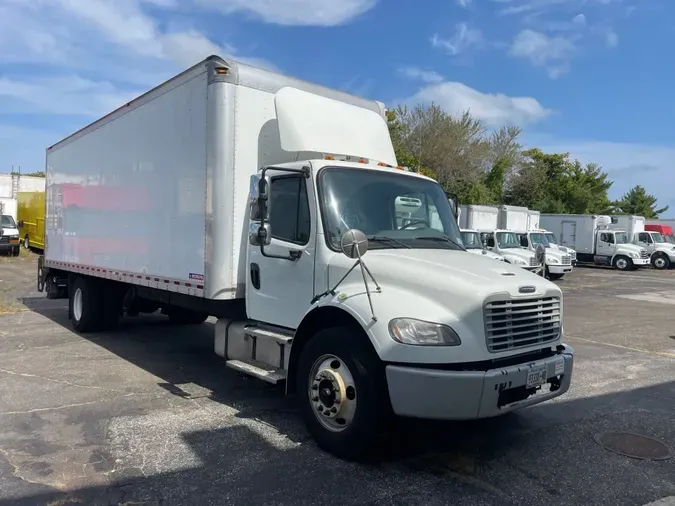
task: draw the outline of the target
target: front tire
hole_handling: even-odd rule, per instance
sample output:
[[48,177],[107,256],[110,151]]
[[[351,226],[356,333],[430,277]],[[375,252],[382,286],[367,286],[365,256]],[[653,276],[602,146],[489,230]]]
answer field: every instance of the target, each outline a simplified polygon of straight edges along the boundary
[[363,460],[369,457],[386,435],[393,416],[386,383],[384,366],[361,329],[350,327],[335,327],[322,330],[314,335],[301,352],[296,378],[301,411],[308,430],[320,448],[340,458],[351,460]]
[[30,241],[28,236],[25,236],[23,243],[23,245],[26,250],[30,250]]
[[651,261],[652,265],[655,269],[661,270],[665,270],[669,268],[671,263],[669,257],[664,254],[659,254],[654,256],[653,256]]
[[616,256],[613,262],[613,266],[617,269],[621,271],[627,271],[633,269],[633,263],[631,259],[625,256]]

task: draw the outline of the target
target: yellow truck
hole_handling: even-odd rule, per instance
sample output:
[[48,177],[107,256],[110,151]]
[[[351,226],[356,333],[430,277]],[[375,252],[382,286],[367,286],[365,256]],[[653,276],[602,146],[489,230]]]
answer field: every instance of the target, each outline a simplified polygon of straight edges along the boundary
[[35,249],[44,250],[45,244],[45,192],[39,191],[33,192],[19,192],[17,195],[17,219],[20,239],[26,249],[34,248]]

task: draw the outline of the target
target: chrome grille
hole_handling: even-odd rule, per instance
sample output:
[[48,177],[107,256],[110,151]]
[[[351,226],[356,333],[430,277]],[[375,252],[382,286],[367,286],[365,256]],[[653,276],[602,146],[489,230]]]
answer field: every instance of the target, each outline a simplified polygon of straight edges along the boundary
[[565,256],[562,256],[562,264],[565,265],[571,265],[571,256],[567,255],[563,255]]
[[649,254],[647,250],[643,249],[641,249],[640,252],[640,256],[642,259],[646,259],[649,258]]
[[531,257],[529,260],[529,266],[534,267],[538,266],[539,265],[537,261],[536,257]]
[[561,324],[560,297],[546,297],[533,299],[519,299],[487,302],[484,315],[488,350],[493,353],[511,350],[554,341],[559,337]]
[[571,256],[572,260],[576,260],[577,256],[576,251],[572,251],[571,254]]

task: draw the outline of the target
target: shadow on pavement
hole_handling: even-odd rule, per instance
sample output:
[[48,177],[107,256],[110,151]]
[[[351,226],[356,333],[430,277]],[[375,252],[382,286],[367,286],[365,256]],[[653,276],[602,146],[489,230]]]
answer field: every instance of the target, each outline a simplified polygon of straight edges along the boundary
[[[213,324],[177,328],[154,316],[124,321],[117,332],[80,336],[162,379],[158,385],[180,398],[192,397],[185,385],[197,385],[206,390],[209,399],[237,409],[236,417],[261,421],[287,437],[290,443],[285,449],[273,448],[265,438],[245,425],[206,431],[189,432],[182,435],[193,456],[190,467],[149,474],[138,468],[116,469],[117,463],[108,458],[101,463],[112,482],[107,485],[68,491],[41,488],[27,498],[0,501],[0,506],[48,504],[58,505],[81,504],[340,504],[642,504],[675,493],[675,461],[654,462],[630,459],[607,452],[593,441],[595,433],[609,431],[631,431],[657,437],[672,446],[675,441],[675,382],[599,396],[566,399],[489,420],[446,424],[402,419],[376,464],[367,465],[344,462],[318,451],[296,418],[292,400],[283,397],[283,390],[225,370],[222,360],[213,353]],[[52,306],[42,309],[36,303],[33,310],[70,329],[65,311]]]

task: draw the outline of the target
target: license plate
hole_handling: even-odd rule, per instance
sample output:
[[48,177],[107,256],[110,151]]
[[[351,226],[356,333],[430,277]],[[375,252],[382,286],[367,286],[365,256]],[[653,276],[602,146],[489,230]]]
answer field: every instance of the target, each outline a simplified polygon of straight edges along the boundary
[[526,388],[531,388],[539,386],[545,383],[547,379],[547,366],[541,366],[532,369],[528,372],[526,384]]

